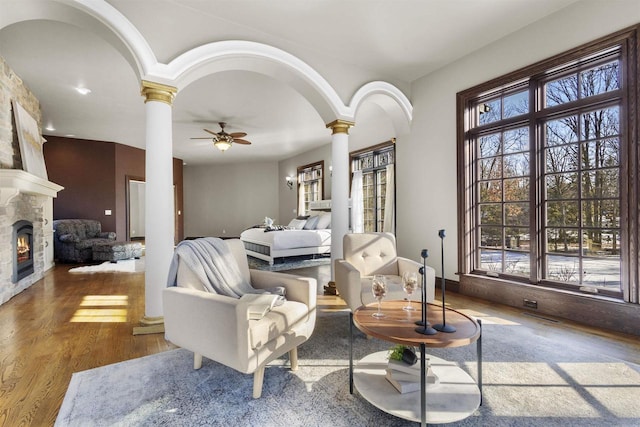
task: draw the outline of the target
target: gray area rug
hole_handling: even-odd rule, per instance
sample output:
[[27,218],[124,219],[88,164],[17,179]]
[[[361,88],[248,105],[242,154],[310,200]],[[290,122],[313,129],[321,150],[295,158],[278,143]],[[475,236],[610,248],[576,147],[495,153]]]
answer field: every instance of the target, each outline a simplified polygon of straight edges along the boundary
[[[193,370],[193,358],[190,352],[179,349],[73,374],[55,426],[410,426],[419,425],[389,415],[371,405],[356,393],[348,394],[348,313],[338,313],[320,316],[312,338],[299,348],[299,371],[290,372],[286,359],[279,359],[266,368],[262,398],[253,400],[251,396],[253,378],[206,359],[201,370]],[[484,323],[483,341],[484,403],[471,417],[448,426],[640,426],[640,367],[573,348],[564,347],[544,337],[535,335],[526,327],[506,322],[491,323],[488,318]],[[476,345],[450,349],[428,349],[435,356],[454,361],[476,378]],[[354,348],[356,360],[371,352],[389,349],[392,344],[375,339],[368,339],[357,331]]]
[[324,265],[330,265],[331,261],[330,256],[325,256],[317,255],[315,259],[308,256],[303,256],[279,258],[275,260],[274,265],[269,265],[268,262],[249,256],[247,257],[249,265],[249,268],[258,270],[279,271],[289,270]]

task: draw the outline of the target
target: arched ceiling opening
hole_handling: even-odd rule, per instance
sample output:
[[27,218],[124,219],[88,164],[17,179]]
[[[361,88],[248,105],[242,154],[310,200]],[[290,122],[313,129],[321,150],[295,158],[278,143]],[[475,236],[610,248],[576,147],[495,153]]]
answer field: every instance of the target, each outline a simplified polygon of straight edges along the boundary
[[82,28],[89,33],[96,35],[118,51],[139,78],[144,75],[147,69],[157,62],[153,53],[143,37],[123,15],[106,2],[79,2],[72,0],[21,0],[20,2],[4,8],[0,17],[0,30],[12,24],[34,20],[45,20],[63,23]]
[[[196,164],[214,161],[228,162],[233,161],[282,161],[282,152],[289,153],[289,157],[330,142],[331,137],[321,117],[309,102],[293,88],[273,78],[251,71],[235,70],[217,72],[203,77],[193,82],[180,91],[174,102],[174,153],[177,157],[194,159],[188,164]],[[191,137],[208,137],[203,128],[219,131],[218,121],[227,122],[227,132],[247,132],[245,139],[252,142],[251,146],[235,145],[224,154],[213,147],[211,139],[192,141]]]
[[[78,26],[49,20],[28,20],[4,27],[0,32],[0,55],[36,96],[40,102],[43,120],[43,134],[119,142],[140,148],[144,148],[144,128],[139,126],[140,117],[144,117],[144,104],[139,92],[139,81],[134,71],[118,50],[97,35]],[[77,87],[89,88],[92,92],[85,97],[76,91]],[[56,130],[45,129],[51,126]]]
[[[253,138],[270,148],[271,158],[287,158],[307,147],[313,147],[330,141],[330,132],[323,126],[337,118],[353,121],[356,109],[363,103],[373,102],[390,115],[395,131],[408,129],[410,111],[399,91],[390,85],[368,84],[356,93],[349,106],[344,103],[326,80],[302,60],[275,47],[248,41],[227,41],[210,43],[187,51],[167,64],[158,63],[143,37],[123,15],[106,2],[93,2],[25,0],[0,18],[0,54],[41,100],[44,128],[51,124],[55,130],[42,130],[46,134],[117,142],[144,148],[144,106],[139,92],[140,78],[176,86],[179,90],[175,103],[174,152],[185,157],[214,163],[232,161],[236,155],[221,157],[219,152],[182,150],[182,144],[201,129],[203,120],[211,120],[208,126],[216,129],[216,121],[229,121],[228,116],[242,117],[236,123],[254,127],[240,131],[253,131]],[[233,93],[242,93],[246,87],[253,87],[253,104],[260,105],[262,113],[253,125],[248,124],[255,112],[236,107],[235,113],[229,110],[235,100]],[[75,86],[89,87],[93,93],[83,97],[72,91]],[[210,94],[228,90],[227,100]],[[259,149],[253,157],[259,157]]]

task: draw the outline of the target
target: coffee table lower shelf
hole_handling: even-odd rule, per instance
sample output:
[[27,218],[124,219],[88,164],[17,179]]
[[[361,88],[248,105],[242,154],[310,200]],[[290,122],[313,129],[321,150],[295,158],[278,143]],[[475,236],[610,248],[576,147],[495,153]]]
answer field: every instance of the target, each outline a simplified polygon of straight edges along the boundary
[[[481,394],[476,382],[463,370],[454,363],[429,355],[432,370],[439,379],[439,384],[427,385],[426,392],[426,422],[430,424],[450,423],[464,419],[474,413],[480,406]],[[354,384],[361,396],[378,408],[397,417],[416,422],[421,422],[420,406],[420,391],[401,394],[385,379],[388,351],[381,351],[366,356],[358,362],[354,368],[353,376]]]

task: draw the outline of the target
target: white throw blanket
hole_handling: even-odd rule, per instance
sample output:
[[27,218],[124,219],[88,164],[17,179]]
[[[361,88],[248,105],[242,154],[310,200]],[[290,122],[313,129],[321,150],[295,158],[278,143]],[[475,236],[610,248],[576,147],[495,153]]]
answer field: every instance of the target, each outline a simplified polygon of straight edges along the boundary
[[277,287],[266,289],[255,289],[242,277],[236,261],[228,246],[221,238],[201,238],[199,239],[182,241],[176,247],[169,271],[167,286],[177,286],[177,273],[179,261],[185,263],[197,276],[207,291],[218,294],[238,298],[247,293],[270,293],[282,296],[279,300],[284,301],[285,287]]

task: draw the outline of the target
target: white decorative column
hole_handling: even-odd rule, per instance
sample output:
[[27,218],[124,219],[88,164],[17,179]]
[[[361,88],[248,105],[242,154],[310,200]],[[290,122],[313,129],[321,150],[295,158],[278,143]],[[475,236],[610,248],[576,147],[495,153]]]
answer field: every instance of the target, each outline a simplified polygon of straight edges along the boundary
[[146,127],[145,166],[145,266],[145,314],[141,322],[144,327],[135,329],[133,334],[163,332],[162,290],[166,287],[169,268],[174,249],[174,210],[172,140],[172,102],[178,89],[173,87],[142,80],[142,94],[145,98]]
[[332,231],[331,248],[331,273],[332,281],[334,278],[334,260],[343,258],[343,237],[348,231],[349,214],[348,210],[349,190],[349,163],[348,130],[355,123],[342,120],[336,120],[326,125],[332,129],[332,158],[331,197],[332,201],[331,216],[331,227]]

